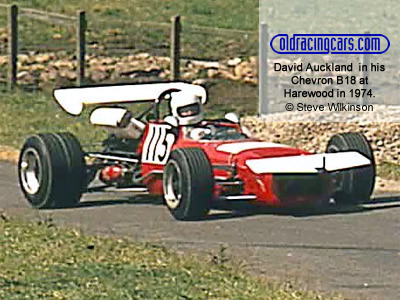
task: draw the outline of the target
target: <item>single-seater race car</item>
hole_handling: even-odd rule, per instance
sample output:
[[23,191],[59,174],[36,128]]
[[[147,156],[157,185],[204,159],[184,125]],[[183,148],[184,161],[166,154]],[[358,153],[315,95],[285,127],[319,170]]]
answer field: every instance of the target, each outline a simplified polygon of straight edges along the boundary
[[[73,115],[80,115],[86,105],[96,105],[90,116],[90,122],[109,131],[109,136],[103,143],[104,149],[99,152],[84,152],[77,138],[70,133],[50,133],[33,135],[27,138],[20,153],[19,166],[19,180],[23,193],[32,206],[39,209],[76,206],[83,194],[95,191],[120,190],[140,191],[156,195],[163,195],[166,205],[177,220],[191,220],[201,218],[209,212],[213,201],[248,201],[275,207],[297,207],[331,202],[353,204],[368,199],[373,191],[375,180],[375,167],[373,153],[367,140],[361,133],[340,133],[333,136],[326,147],[326,153],[315,154],[285,145],[257,140],[248,136],[235,114],[228,114],[222,119],[208,120],[203,118],[203,107],[207,99],[206,90],[200,86],[176,82],[147,84],[57,89],[54,93],[55,99],[65,111]],[[140,112],[133,112],[125,108],[128,104],[135,107],[138,102],[149,106]],[[161,107],[168,112],[162,116]],[[102,183],[94,187],[93,182]]]

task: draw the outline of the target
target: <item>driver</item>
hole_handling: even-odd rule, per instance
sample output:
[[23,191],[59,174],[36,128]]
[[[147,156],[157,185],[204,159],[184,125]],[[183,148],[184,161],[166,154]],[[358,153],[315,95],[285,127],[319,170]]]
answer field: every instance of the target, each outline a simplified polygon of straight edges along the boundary
[[207,134],[210,134],[210,129],[206,128],[196,127],[195,126],[203,121],[203,109],[201,99],[202,98],[192,93],[184,91],[179,91],[181,92],[176,92],[171,95],[170,105],[170,109],[171,115],[165,118],[165,121],[175,126],[180,125],[184,126],[184,134],[194,140],[199,140]]
[[[171,92],[169,105],[170,111],[170,115],[163,120],[175,127],[179,125],[183,126],[183,132],[185,136],[193,140],[199,141],[200,140],[210,140],[214,138],[223,139],[242,139],[245,137],[249,136],[245,128],[242,127],[242,133],[235,128],[229,127],[222,127],[219,129],[214,125],[204,121],[202,98],[194,94],[187,91]],[[239,123],[239,119],[235,115],[233,116],[238,120],[230,121],[234,123]],[[229,121],[229,115],[227,115],[227,121]]]
[[203,110],[201,101],[201,97],[195,95],[195,94],[183,91],[182,91],[171,94],[170,107],[171,115],[177,120],[179,125],[185,126],[190,125],[194,125],[200,123],[203,119]]

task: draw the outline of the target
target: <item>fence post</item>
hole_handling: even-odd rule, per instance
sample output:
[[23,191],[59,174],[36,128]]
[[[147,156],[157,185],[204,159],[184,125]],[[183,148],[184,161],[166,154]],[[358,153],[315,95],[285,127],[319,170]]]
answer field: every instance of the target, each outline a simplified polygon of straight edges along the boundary
[[[370,73],[369,71],[370,67],[370,55],[366,53],[362,53],[362,58],[361,56],[363,66],[365,65],[366,67],[366,69],[363,68],[362,74],[361,74],[363,78],[369,77]],[[364,96],[360,99],[361,105],[368,104],[369,100],[367,93],[364,93]],[[362,85],[361,84],[360,89],[367,89],[367,85]],[[365,34],[370,34],[370,32],[366,30]]]
[[17,83],[18,51],[18,5],[11,5],[9,13],[9,61],[9,89],[12,90],[16,87]]
[[181,55],[180,50],[181,52],[180,45],[181,23],[181,17],[179,16],[175,16],[172,18],[171,39],[171,53],[170,57],[171,61],[171,81],[175,81],[179,80],[180,76],[180,57]]
[[85,35],[87,26],[86,19],[86,15],[85,11],[78,11],[77,18],[77,47],[76,51],[77,51],[76,55],[77,59],[77,83],[76,81],[77,86],[81,86],[85,84],[85,66],[86,46],[86,42]]
[[267,91],[268,71],[268,65],[267,60],[268,56],[267,53],[269,36],[268,35],[268,27],[266,23],[261,23],[259,27],[259,46],[258,71],[259,93],[259,116],[264,115],[269,113],[269,107]]

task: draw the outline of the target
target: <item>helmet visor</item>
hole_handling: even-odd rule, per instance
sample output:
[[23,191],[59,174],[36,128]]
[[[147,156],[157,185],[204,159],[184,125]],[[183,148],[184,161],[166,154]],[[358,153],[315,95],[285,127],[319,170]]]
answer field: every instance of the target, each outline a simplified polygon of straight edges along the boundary
[[185,117],[189,117],[194,116],[200,114],[200,105],[199,103],[195,103],[185,106],[179,107],[177,110],[179,116],[184,118]]

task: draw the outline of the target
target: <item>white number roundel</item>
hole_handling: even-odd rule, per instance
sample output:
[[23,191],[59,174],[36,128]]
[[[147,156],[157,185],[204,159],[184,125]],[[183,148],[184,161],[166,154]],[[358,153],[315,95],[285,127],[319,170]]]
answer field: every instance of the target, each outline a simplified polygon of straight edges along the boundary
[[142,163],[150,163],[162,165],[166,164],[170,154],[173,145],[175,141],[175,135],[171,131],[172,126],[164,124],[150,124],[147,136],[146,136],[143,148],[142,157]]

